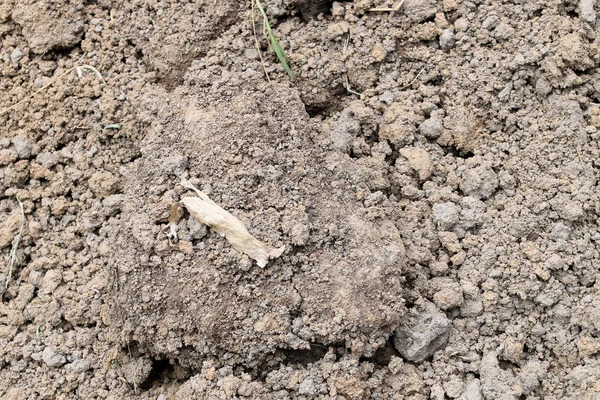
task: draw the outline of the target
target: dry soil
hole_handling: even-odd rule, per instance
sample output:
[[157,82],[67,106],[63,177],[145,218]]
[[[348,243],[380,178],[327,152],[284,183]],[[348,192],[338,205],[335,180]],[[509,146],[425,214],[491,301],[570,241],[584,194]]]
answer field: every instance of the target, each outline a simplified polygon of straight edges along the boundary
[[[257,51],[250,1],[72,0],[4,0],[0,5],[0,111],[25,100],[0,116],[0,393],[1,399],[328,399],[595,400],[600,398],[600,153],[600,25],[594,0],[407,0],[398,11],[370,11],[371,7],[394,6],[383,1],[261,0],[273,28],[289,58],[293,76],[288,76],[268,45],[257,15]],[[246,224],[254,236],[286,251],[263,268],[231,247],[226,240],[185,213],[177,227],[179,241],[167,238],[170,207],[191,192],[178,184],[182,175]],[[25,224],[12,271],[9,258],[22,222],[18,198],[24,206]]]

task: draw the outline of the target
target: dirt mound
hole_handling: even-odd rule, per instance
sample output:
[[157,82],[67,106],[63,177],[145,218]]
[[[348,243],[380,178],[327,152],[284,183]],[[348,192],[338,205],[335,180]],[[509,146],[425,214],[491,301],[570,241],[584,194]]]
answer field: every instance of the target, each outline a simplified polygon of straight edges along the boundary
[[[223,79],[209,95],[200,84],[183,94],[179,90],[169,95],[162,88],[144,93],[145,107],[164,121],[150,124],[140,145],[143,156],[131,166],[124,179],[123,235],[115,247],[121,250],[112,261],[122,271],[115,312],[123,317],[122,334],[155,353],[187,364],[198,364],[205,356],[229,356],[231,362],[254,368],[279,349],[309,349],[313,345],[344,344],[367,358],[383,345],[402,317],[402,270],[406,256],[398,230],[390,218],[399,208],[379,195],[367,208],[361,200],[370,185],[370,169],[329,148],[330,139],[312,125],[298,96],[288,86],[263,84],[259,71],[239,80]],[[206,231],[188,214],[178,224],[179,244],[171,246],[162,229],[166,228],[170,207],[186,190],[177,182],[183,173],[209,192],[212,199],[244,220],[254,235],[276,246],[287,245],[286,253],[263,269],[236,251],[216,233]],[[194,79],[195,72],[188,72],[185,79]],[[386,167],[384,152],[378,156]]]

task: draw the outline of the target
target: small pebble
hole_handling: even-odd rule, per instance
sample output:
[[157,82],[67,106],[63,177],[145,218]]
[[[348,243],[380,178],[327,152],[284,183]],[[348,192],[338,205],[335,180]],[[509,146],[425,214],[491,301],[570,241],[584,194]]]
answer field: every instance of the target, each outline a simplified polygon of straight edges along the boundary
[[19,62],[23,55],[22,51],[18,48],[15,48],[12,52],[10,56],[11,62],[14,68],[18,67]]
[[446,231],[448,230],[458,222],[459,218],[459,212],[458,208],[455,204],[450,202],[444,203],[437,203],[433,205],[433,221],[437,226],[439,230]]
[[439,39],[439,43],[441,48],[444,50],[448,50],[454,47],[455,43],[455,37],[453,32],[449,29],[445,29],[442,33]]

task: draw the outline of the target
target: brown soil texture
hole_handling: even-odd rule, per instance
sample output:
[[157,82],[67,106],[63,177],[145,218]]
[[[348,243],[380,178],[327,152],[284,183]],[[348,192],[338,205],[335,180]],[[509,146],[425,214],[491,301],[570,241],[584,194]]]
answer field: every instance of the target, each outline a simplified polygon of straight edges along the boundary
[[[406,0],[398,11],[370,11],[374,7],[392,7],[384,1],[261,0],[273,28],[288,56],[293,76],[288,76],[267,42],[257,10],[255,39],[250,1],[72,0],[4,0],[0,10],[0,399],[331,399],[592,400],[600,398],[600,25],[593,0]],[[192,193],[179,184],[183,176],[246,224],[251,234],[274,247],[286,246],[284,253],[263,268],[185,212],[177,225],[178,240],[167,237],[171,206]],[[24,205],[24,228],[17,247],[22,219],[18,201]]]

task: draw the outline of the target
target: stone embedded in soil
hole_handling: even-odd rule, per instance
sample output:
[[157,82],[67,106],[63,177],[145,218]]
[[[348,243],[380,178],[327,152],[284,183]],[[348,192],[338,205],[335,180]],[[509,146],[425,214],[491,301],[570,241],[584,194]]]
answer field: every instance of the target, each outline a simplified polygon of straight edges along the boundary
[[57,353],[49,346],[44,348],[42,355],[42,359],[48,366],[53,367],[60,367],[66,363],[66,359],[64,355]]
[[208,232],[207,226],[195,218],[190,216],[187,220],[187,225],[190,235],[192,239],[200,239],[206,236]]
[[439,41],[440,47],[444,50],[448,50],[454,47],[455,43],[455,37],[453,31],[450,29],[445,29],[440,36]]
[[463,392],[459,398],[459,400],[483,400],[481,392],[481,387],[479,379],[473,379],[466,384]]
[[114,194],[116,195],[111,195],[104,199],[102,202],[103,207],[106,209],[108,215],[114,215],[120,211],[122,207],[124,200],[123,195],[119,194]]
[[410,361],[421,362],[446,345],[449,337],[450,329],[450,322],[445,315],[441,312],[430,302],[424,300],[424,310],[420,313],[409,323],[403,325],[395,330],[394,345],[403,357]]
[[504,341],[503,346],[504,344],[504,350],[502,354],[502,359],[518,364],[523,355],[523,343],[511,338]]
[[383,46],[379,42],[373,49],[371,53],[372,56],[379,62],[380,62],[384,61],[387,55],[387,52]]
[[315,395],[317,391],[314,380],[310,378],[305,378],[300,384],[298,390],[298,394],[303,395]]
[[570,235],[571,235],[572,229],[572,228],[560,222],[557,222],[553,227],[550,236],[551,239],[555,241],[564,241],[568,240]]
[[32,153],[33,147],[32,143],[26,138],[20,137],[18,136],[13,138],[12,143],[17,153],[17,157],[21,159],[26,159],[30,157]]
[[445,231],[451,229],[459,220],[459,209],[454,203],[450,202],[444,203],[438,203],[434,204],[432,208],[433,214],[433,222],[435,223],[439,230]]
[[419,132],[424,136],[429,139],[436,139],[442,134],[443,130],[443,118],[441,113],[433,111],[430,118],[422,122],[419,126]]
[[19,62],[21,59],[23,55],[22,51],[18,48],[16,48],[11,52],[10,57],[10,59],[12,64],[14,68],[18,67]]
[[491,30],[495,28],[499,25],[500,21],[499,17],[495,15],[490,15],[482,22],[481,27],[482,29]]

